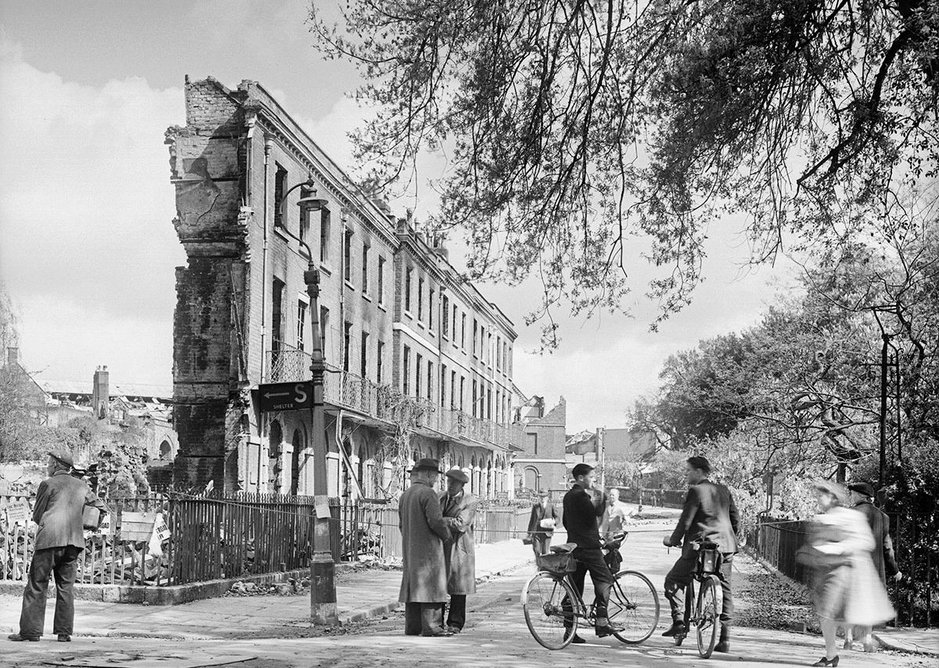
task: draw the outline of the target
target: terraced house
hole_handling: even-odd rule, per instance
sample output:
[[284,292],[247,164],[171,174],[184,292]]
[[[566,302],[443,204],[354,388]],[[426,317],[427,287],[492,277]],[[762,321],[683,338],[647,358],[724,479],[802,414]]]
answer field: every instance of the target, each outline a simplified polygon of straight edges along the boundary
[[[312,495],[313,457],[309,410],[260,411],[259,387],[271,383],[304,381],[310,379],[311,315],[304,274],[311,257],[320,274],[319,321],[328,371],[325,384],[328,495],[372,498],[387,495],[402,473],[390,463],[396,458],[434,457],[467,470],[474,493],[487,497],[512,494],[512,454],[521,442],[521,427],[511,424],[513,397],[512,352],[516,334],[509,319],[451,266],[442,242],[422,234],[410,219],[398,219],[382,201],[365,196],[259,83],[245,80],[233,91],[212,78],[191,82],[186,78],[186,125],[166,131],[177,204],[176,229],[189,261],[177,270],[177,304],[174,323],[174,408],[179,444],[174,473],[176,485],[199,488],[211,481],[219,489]],[[301,199],[318,201],[316,211],[298,206]]]

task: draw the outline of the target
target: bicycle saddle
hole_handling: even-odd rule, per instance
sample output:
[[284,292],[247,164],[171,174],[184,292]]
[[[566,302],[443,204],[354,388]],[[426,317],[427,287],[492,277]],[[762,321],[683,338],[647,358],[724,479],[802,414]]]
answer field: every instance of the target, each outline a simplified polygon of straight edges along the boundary
[[572,552],[578,546],[574,543],[565,543],[560,545],[552,546],[550,549],[552,553],[559,554],[568,554]]

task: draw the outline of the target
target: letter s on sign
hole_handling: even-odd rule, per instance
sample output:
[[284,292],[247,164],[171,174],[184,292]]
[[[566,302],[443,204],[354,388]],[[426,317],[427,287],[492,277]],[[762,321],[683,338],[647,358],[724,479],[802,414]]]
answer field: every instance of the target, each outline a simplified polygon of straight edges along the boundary
[[295,399],[297,403],[305,403],[308,397],[307,388],[305,384],[296,384],[295,387]]

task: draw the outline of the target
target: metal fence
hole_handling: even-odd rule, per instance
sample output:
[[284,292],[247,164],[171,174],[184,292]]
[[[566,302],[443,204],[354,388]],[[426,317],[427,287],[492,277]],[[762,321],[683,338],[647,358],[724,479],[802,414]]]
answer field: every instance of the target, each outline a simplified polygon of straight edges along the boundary
[[[110,513],[101,532],[86,532],[86,545],[80,561],[77,581],[91,584],[174,585],[309,567],[314,548],[313,534],[314,507],[312,498],[267,494],[232,494],[197,497],[170,494],[108,499]],[[35,533],[22,521],[8,522],[8,512],[0,512],[0,579],[25,581],[34,548]],[[126,518],[128,512],[147,513],[156,537],[129,536]],[[339,502],[332,502],[331,510],[330,550],[337,561],[340,557]],[[0,507],[27,504],[31,516],[34,496],[0,496]],[[160,518],[166,529],[160,532]]]

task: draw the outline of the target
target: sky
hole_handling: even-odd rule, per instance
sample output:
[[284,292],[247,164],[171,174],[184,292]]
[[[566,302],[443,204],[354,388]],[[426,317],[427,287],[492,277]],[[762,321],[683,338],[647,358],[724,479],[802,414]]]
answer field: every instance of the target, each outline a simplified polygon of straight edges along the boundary
[[[0,276],[17,311],[20,351],[25,366],[43,379],[89,381],[96,366],[107,364],[115,381],[170,388],[172,381],[172,321],[175,302],[175,269],[187,261],[172,226],[175,209],[164,130],[184,123],[183,79],[212,76],[232,88],[245,78],[261,82],[331,156],[354,172],[346,135],[365,115],[348,96],[360,82],[352,66],[320,58],[305,24],[308,0],[258,3],[247,0],[0,2]],[[662,362],[671,354],[694,346],[698,340],[755,324],[791,271],[781,266],[744,271],[748,247],[741,234],[743,220],[729,219],[711,229],[704,284],[697,290],[693,304],[651,333],[657,305],[643,297],[650,271],[638,256],[630,259],[633,292],[626,302],[632,317],[605,315],[588,320],[568,317],[563,304],[558,306],[561,346],[551,355],[538,355],[539,326],[525,326],[525,316],[538,293],[530,286],[479,285],[483,293],[502,308],[516,325],[515,382],[526,395],[543,395],[550,407],[563,395],[567,401],[568,432],[625,425],[627,409],[637,397],[655,390]],[[434,204],[422,186],[416,200],[392,202],[397,214],[412,206],[418,218]],[[422,177],[431,177],[441,164],[432,160],[422,167]]]

